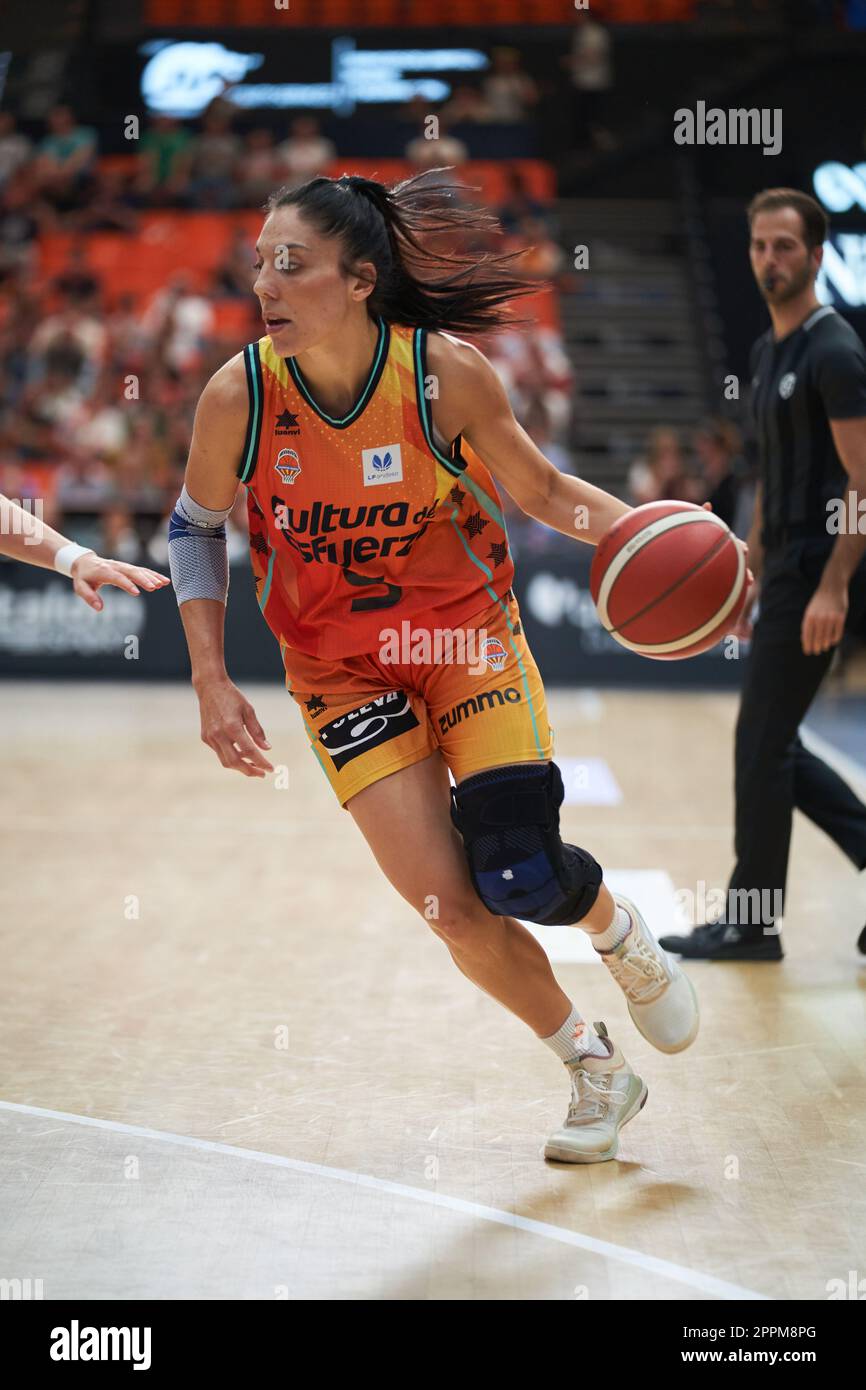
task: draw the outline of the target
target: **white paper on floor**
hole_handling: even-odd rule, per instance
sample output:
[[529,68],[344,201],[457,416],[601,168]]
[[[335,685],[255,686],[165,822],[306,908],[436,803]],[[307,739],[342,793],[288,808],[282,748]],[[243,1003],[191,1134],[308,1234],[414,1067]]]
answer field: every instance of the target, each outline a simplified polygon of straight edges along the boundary
[[[619,892],[632,899],[643,915],[650,929],[656,937],[684,925],[686,920],[677,908],[674,885],[668,873],[661,870],[605,869],[604,881],[612,892]],[[552,963],[601,963],[586,933],[577,926],[541,926],[528,922],[523,922],[542,945]]]
[[[619,805],[623,799],[621,790],[609,766],[603,759],[594,757],[581,758],[569,757],[555,757],[555,761],[562,775],[565,795],[563,804],[600,805]],[[451,785],[457,785],[449,768],[448,773]]]
[[595,805],[618,805],[622,800],[622,793],[610,768],[603,759],[594,757],[581,758],[557,757],[555,760],[561,772],[565,791],[564,804]]

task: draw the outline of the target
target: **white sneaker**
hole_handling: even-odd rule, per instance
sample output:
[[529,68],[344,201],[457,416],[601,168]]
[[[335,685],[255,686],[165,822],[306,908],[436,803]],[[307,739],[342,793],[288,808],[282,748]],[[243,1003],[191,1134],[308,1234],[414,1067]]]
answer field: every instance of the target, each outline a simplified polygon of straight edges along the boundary
[[544,1150],[545,1158],[571,1163],[590,1163],[611,1160],[617,1152],[619,1129],[643,1108],[648,1095],[646,1084],[631,1069],[619,1049],[609,1040],[605,1024],[594,1023],[595,1030],[608,1044],[611,1053],[607,1058],[585,1055],[566,1064],[571,1076],[573,1098],[564,1125],[549,1137]]
[[663,1053],[675,1053],[684,1050],[695,1040],[699,1025],[699,1007],[693,986],[679,965],[661,949],[635,905],[622,895],[614,894],[614,901],[630,915],[633,928],[614,951],[600,954],[606,966],[627,997],[630,1016],[643,1037]]

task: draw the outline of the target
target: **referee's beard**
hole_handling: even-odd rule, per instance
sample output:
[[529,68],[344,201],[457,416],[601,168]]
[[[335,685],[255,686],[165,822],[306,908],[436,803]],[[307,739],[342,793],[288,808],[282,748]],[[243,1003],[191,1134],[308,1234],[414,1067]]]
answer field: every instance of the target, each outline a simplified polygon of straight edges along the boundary
[[760,292],[766,303],[774,306],[788,303],[798,298],[811,289],[814,278],[814,268],[807,252],[803,266],[799,269],[786,272],[778,271],[756,277]]

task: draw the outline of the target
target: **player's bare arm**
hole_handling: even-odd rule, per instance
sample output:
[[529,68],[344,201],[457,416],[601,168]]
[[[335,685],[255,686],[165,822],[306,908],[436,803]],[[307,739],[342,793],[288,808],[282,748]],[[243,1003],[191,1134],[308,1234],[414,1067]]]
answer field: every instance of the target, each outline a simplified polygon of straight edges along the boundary
[[542,454],[515,417],[504,388],[493,366],[478,349],[449,335],[430,334],[427,365],[439,384],[439,398],[433,400],[433,414],[439,428],[448,440],[461,433],[524,513],[569,536],[596,545],[612,524],[632,508],[610,494],[571,475],[563,474]]
[[[809,654],[816,654],[834,647],[842,638],[849,604],[848,591],[850,581],[866,550],[866,534],[845,525],[839,532],[818,586],[803,615],[802,630],[803,651]],[[857,502],[866,496],[866,418],[833,420],[829,422],[837,452],[848,476],[848,483],[843,499],[843,517],[858,516]],[[849,496],[854,498],[854,508],[849,507]]]
[[[251,777],[263,777],[274,768],[260,750],[271,747],[250,703],[228,677],[224,655],[224,627],[228,580],[224,548],[224,522],[235,501],[238,485],[237,470],[247,426],[248,398],[242,357],[239,353],[214,374],[199,399],[184,481],[184,522],[190,529],[183,561],[185,580],[194,592],[211,591],[217,597],[183,597],[185,590],[178,588],[179,610],[190,654],[192,683],[199,700],[202,741],[214,750],[223,766]],[[214,564],[214,555],[219,555],[226,567],[223,582],[205,568]],[[221,529],[223,551],[219,552]]]
[[44,524],[40,518],[0,493],[0,553],[38,567],[52,569],[71,578],[75,594],[96,611],[103,609],[103,601],[98,595],[98,589],[107,584],[121,588],[137,596],[141,588],[152,592],[170,583],[169,577],[147,567],[99,556],[96,552],[69,540],[66,536]]

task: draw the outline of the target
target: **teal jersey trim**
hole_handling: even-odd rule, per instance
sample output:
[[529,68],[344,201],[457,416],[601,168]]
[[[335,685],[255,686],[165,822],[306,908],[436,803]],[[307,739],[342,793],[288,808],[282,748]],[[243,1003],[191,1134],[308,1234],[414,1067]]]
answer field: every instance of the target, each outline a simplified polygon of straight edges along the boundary
[[245,484],[254,471],[259,448],[263,414],[263,405],[264,393],[258,341],[247,345],[244,351],[244,359],[249,401],[248,420],[240,467],[237,471],[237,475]]
[[318,405],[304,380],[294,358],[290,356],[284,359],[288,369],[297,388],[311,409],[330,426],[337,429],[343,429],[354,423],[361,415],[372,397],[378,384],[387,361],[390,345],[390,328],[380,316],[378,320],[379,335],[372,365],[367,381],[357,401],[348,414],[341,418],[331,417]]
[[509,632],[509,640],[517,660],[525,695],[531,718],[534,737],[540,760],[544,760],[547,756],[543,748],[539,733],[536,716],[532,700],[525,666],[514,637],[513,625],[509,617],[507,604],[489,586],[485,585],[489,594],[499,607],[505,619]]
[[414,335],[413,353],[416,396],[419,418],[428,447],[435,458],[452,476],[462,477],[466,466],[465,461],[461,461],[459,451],[460,436],[451,444],[452,456],[446,455],[435,444],[433,432],[432,407],[424,391],[424,384],[427,378],[426,343],[426,329],[416,328]]

